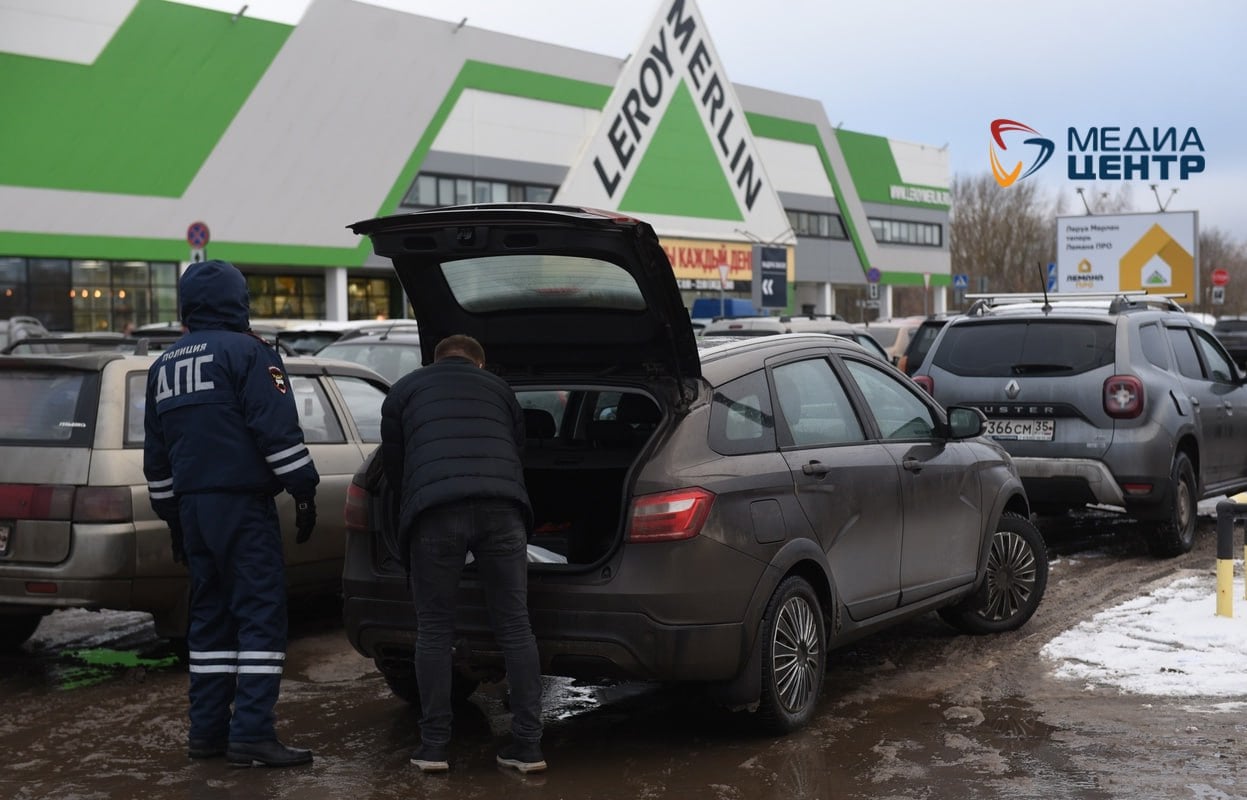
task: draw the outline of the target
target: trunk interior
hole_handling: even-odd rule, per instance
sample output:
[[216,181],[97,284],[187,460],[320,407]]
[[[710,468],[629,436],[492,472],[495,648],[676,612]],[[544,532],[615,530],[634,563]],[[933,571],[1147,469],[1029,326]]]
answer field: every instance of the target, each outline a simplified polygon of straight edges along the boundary
[[[651,396],[635,391],[578,388],[566,390],[519,390],[516,394],[524,410],[527,435],[523,457],[526,483],[534,516],[534,532],[529,543],[529,560],[534,569],[566,569],[589,566],[610,554],[620,541],[627,507],[625,486],[630,470],[657,427],[663,413]],[[388,518],[382,527],[386,534],[376,553],[378,565],[388,571],[403,571],[397,555],[391,512],[378,502],[373,509]]]

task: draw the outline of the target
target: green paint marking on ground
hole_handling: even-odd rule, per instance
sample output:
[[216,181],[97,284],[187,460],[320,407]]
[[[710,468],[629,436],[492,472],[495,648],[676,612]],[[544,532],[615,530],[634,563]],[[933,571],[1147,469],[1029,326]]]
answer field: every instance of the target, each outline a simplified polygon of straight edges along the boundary
[[61,677],[60,686],[61,690],[70,690],[82,688],[100,683],[110,678],[118,671],[136,668],[154,670],[172,667],[178,663],[178,657],[173,655],[157,658],[141,657],[137,651],[122,651],[107,649],[91,649],[66,652],[66,657],[83,662],[84,666],[73,666],[65,670]]

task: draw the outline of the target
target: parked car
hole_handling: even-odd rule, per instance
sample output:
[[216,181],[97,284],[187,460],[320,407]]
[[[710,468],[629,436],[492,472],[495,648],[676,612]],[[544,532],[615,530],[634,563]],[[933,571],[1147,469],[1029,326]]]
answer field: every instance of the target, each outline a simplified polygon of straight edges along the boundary
[[[808,333],[733,339],[696,339],[665,255],[651,226],[619,215],[551,205],[503,204],[431,210],[356,223],[380,256],[390,257],[419,322],[426,361],[441,337],[466,333],[482,341],[490,369],[510,382],[526,408],[525,477],[534,511],[533,547],[555,557],[530,560],[529,606],[544,673],[590,681],[624,678],[702,684],[730,708],[757,708],[757,723],[771,731],[796,730],[813,716],[831,649],[917,614],[935,611],[963,632],[986,633],[1017,629],[1034,613],[1046,585],[1047,557],[1019,478],[1004,448],[982,437],[983,416],[974,408],[942,408],[903,375],[842,338]],[[415,622],[402,554],[397,551],[391,493],[376,463],[358,471],[347,498],[348,539],[343,581],[345,631],[355,649],[374,660],[398,697],[418,698],[412,666]],[[469,563],[462,577],[455,660],[460,695],[502,674],[476,570]],[[530,395],[561,393],[561,415],[537,407]]]
[[918,328],[924,317],[900,317],[875,322],[859,323],[854,323],[854,327],[869,334],[876,339],[888,354],[890,363],[897,364],[904,354],[911,335]]
[[340,359],[360,364],[382,375],[391,384],[407,373],[422,366],[422,357],[418,329],[414,323],[394,322],[382,328],[369,327],[345,334],[338,340],[322,348],[318,353],[321,357]]
[[[0,356],[0,505],[0,648],[14,648],[33,634],[45,613],[63,608],[134,610],[152,612],[159,635],[175,638],[185,637],[188,587],[186,569],[172,561],[168,528],[152,512],[142,469],[146,375],[154,356],[107,351],[43,356]],[[379,440],[380,405],[389,386],[371,371],[353,365],[293,356],[285,361],[308,447],[321,475],[316,501],[321,511],[314,537],[306,544],[294,544],[293,503],[287,494],[277,497],[288,567],[287,578],[292,595],[339,589],[345,536],[341,513],[352,476]]]
[[1221,343],[1235,363],[1241,367],[1247,367],[1247,318],[1229,317],[1222,317],[1215,322],[1211,329],[1213,334]]
[[29,336],[39,336],[44,337],[48,336],[49,332],[40,320],[34,317],[24,316],[14,316],[7,319],[0,319],[0,352],[13,343]]
[[872,336],[857,329],[837,316],[808,315],[800,317],[795,316],[740,318],[715,320],[702,328],[699,335],[709,337],[763,336],[799,332],[830,334],[854,341],[880,360],[889,361],[887,353]]
[[934,341],[949,319],[947,315],[933,315],[923,319],[911,333],[903,353],[896,363],[898,369],[912,376],[922,365]]
[[988,418],[987,431],[1012,454],[1036,511],[1054,514],[1095,504],[1117,507],[1145,524],[1151,551],[1158,556],[1175,556],[1192,548],[1198,499],[1247,490],[1247,381],[1217,339],[1170,300],[1136,291],[1111,295],[1085,295],[1069,300],[1004,295],[975,304],[964,316],[950,321],[914,378],[942,403],[978,407]]

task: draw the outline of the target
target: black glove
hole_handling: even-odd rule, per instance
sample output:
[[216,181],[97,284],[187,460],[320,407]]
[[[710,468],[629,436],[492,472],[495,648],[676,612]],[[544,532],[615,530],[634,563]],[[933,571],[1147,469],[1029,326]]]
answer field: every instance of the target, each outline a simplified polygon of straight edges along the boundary
[[296,515],[295,519],[296,533],[295,541],[299,544],[307,542],[310,538],[316,523],[317,518],[315,504],[313,498],[296,499]]
[[186,558],[183,541],[183,533],[179,521],[175,520],[169,524],[172,553],[175,563],[182,564],[186,564]]
[[183,541],[183,535],[180,521],[178,500],[174,497],[168,497],[151,501],[152,508],[160,519],[166,523],[170,531],[172,554],[175,562],[181,564],[185,563],[185,553]]

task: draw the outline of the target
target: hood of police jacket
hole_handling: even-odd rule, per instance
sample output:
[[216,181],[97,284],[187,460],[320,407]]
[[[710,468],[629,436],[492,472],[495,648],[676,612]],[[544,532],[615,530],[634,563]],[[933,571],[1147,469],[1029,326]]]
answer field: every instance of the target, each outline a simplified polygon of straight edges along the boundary
[[216,260],[193,263],[180,278],[179,285],[181,300],[181,320],[189,330],[214,329],[244,332],[250,330],[249,313],[249,296],[245,278],[239,270],[228,262]]

